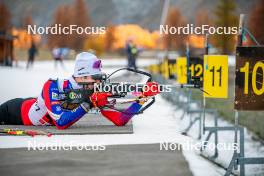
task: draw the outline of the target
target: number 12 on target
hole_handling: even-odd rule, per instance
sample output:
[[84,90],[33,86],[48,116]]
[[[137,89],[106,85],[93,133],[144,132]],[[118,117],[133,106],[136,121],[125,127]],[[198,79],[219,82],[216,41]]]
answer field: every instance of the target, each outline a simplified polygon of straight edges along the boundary
[[204,97],[213,98],[227,98],[228,96],[228,56],[224,55],[205,55],[204,58],[204,75],[203,88],[205,92],[204,93]]

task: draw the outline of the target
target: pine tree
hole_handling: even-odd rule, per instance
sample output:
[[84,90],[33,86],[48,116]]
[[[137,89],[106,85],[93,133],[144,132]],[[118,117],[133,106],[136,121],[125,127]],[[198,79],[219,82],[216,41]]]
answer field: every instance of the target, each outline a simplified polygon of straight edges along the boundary
[[[250,14],[249,21],[249,27],[250,31],[254,36],[258,42],[262,45],[264,45],[264,0],[259,0],[259,1],[253,9]],[[251,42],[252,44],[256,44],[252,41]]]
[[[220,0],[219,3],[214,12],[216,17],[215,24],[215,26],[220,27],[238,27],[238,17],[239,16],[235,15],[236,5],[234,1],[235,0]],[[235,47],[235,35],[227,34],[215,34],[214,39],[214,45],[222,51],[222,54],[229,54],[233,52]]]

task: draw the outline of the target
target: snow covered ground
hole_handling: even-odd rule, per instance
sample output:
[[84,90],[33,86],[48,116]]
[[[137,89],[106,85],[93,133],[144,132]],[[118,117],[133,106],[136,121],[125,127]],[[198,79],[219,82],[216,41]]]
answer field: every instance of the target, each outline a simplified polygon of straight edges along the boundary
[[[165,100],[161,96],[157,96],[156,103],[144,113],[133,118],[134,134],[89,135],[76,135],[54,136],[50,137],[42,136],[33,137],[23,136],[18,137],[10,136],[0,136],[0,148],[9,148],[28,147],[29,142],[45,145],[63,145],[67,144],[74,145],[112,145],[135,144],[141,144],[162,143],[166,142],[184,144],[195,144],[197,141],[193,137],[184,136],[180,134],[185,122],[179,120],[182,110],[176,111],[174,106]],[[42,62],[36,62],[33,69],[25,70],[25,63],[20,63],[18,68],[12,68],[0,67],[0,80],[1,84],[0,89],[1,94],[0,103],[12,98],[19,97],[26,97],[38,95],[45,81],[49,78],[54,78],[59,77],[66,78],[72,73],[73,67],[73,62],[69,61],[65,62],[65,69],[61,69],[55,70],[53,62],[44,61]],[[224,170],[216,166],[210,162],[199,156],[199,151],[193,150],[183,150],[184,155],[189,164],[192,173],[197,176],[208,175],[212,176],[223,175]],[[111,72],[116,69],[116,65],[123,66],[126,64],[125,60],[121,61],[113,61],[107,60],[102,63],[110,66],[105,69],[106,72]],[[256,148],[258,143],[250,143],[250,145],[246,145],[246,152],[250,148],[249,153],[257,151]],[[195,136],[197,134],[194,126],[191,132],[191,136]],[[228,133],[225,137],[232,138]],[[148,64],[149,60],[141,62]],[[247,136],[247,141],[249,140],[249,136]],[[111,67],[112,64],[115,67]]]
[[[259,141],[253,140],[252,136],[253,134],[245,128],[245,157],[264,157],[264,148],[263,144]],[[231,159],[233,152],[233,150],[227,149],[228,150],[224,149],[223,150],[219,150],[219,155],[215,162],[217,162],[226,167],[228,166],[229,162]],[[234,143],[234,132],[228,131],[222,131],[218,133],[219,137],[218,138],[218,142],[222,144],[228,144],[229,146]],[[263,175],[264,173],[264,165],[247,165],[245,166],[246,170],[246,174],[249,175]],[[191,129],[188,134],[188,136],[190,136],[194,139],[198,139],[198,123],[196,123]],[[207,114],[205,123],[207,127],[214,126],[214,119],[213,115]],[[189,118],[185,116],[185,118],[180,122],[182,132],[188,126],[189,122]],[[232,126],[234,125],[220,118],[218,120],[218,126]],[[204,154],[211,156],[213,155],[214,150],[205,150]],[[209,145],[214,143],[214,135],[212,135],[209,141]],[[207,136],[208,132],[207,132],[203,135],[201,140],[205,140],[206,135]],[[183,113],[181,109],[175,112],[179,112]]]

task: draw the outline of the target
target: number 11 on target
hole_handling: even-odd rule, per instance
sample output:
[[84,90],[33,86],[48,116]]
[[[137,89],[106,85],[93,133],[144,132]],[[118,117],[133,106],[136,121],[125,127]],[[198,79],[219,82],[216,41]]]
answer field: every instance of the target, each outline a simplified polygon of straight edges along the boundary
[[203,88],[205,92],[204,93],[204,97],[211,98],[227,98],[228,96],[228,56],[226,55],[205,55],[204,58],[204,75]]

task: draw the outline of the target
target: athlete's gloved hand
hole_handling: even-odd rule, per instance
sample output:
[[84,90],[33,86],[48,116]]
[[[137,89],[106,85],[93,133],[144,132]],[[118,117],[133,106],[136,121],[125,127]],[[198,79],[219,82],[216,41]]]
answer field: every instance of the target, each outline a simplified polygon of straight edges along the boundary
[[108,102],[108,99],[107,99],[110,95],[111,97],[111,93],[99,92],[94,92],[90,97],[91,102],[94,108],[95,107],[101,107],[105,106]]
[[160,94],[159,87],[158,83],[154,82],[147,82],[145,86],[144,85],[143,94],[145,96],[154,96],[158,94],[159,92]]

